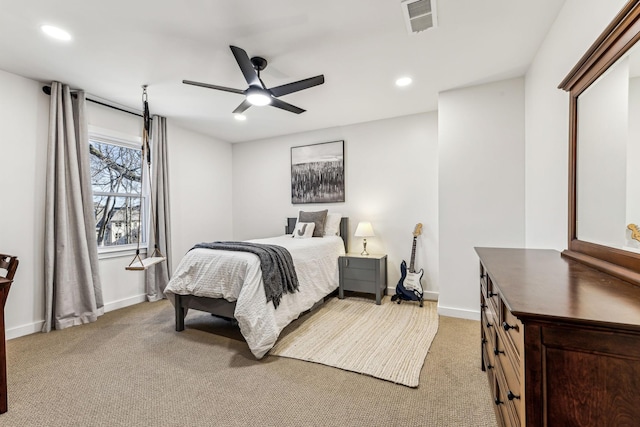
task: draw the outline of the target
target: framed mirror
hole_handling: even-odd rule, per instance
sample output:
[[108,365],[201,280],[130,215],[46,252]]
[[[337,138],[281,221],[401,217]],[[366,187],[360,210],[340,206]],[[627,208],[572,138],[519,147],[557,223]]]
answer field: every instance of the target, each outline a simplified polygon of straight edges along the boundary
[[628,2],[558,87],[570,92],[569,153],[569,190],[568,247],[562,254],[640,286],[640,41],[640,0],[633,0]]

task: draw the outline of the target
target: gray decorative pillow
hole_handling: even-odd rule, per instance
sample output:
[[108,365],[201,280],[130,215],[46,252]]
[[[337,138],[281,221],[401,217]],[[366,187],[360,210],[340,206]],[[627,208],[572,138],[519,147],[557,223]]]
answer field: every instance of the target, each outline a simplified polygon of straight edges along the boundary
[[324,227],[328,210],[326,209],[322,211],[310,212],[299,211],[298,222],[311,222],[315,223],[315,227],[313,233],[313,237],[324,237]]

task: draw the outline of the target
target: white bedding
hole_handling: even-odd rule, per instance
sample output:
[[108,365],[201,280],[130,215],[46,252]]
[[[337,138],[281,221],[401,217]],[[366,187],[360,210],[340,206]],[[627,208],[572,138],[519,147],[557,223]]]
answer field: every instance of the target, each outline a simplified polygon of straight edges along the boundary
[[321,238],[293,239],[290,234],[271,238],[250,240],[252,242],[279,245],[287,248],[291,254],[299,281],[299,291],[292,294],[285,294],[276,310],[271,302],[267,303],[263,284],[259,258],[251,253],[204,249],[195,249],[188,252],[181,261],[164,292],[173,303],[173,294],[188,295],[215,298],[223,298],[230,302],[237,301],[234,316],[238,322],[241,331],[255,357],[260,359],[273,347],[281,331],[292,321],[318,301],[338,287],[338,256],[345,254],[343,239],[338,236],[326,236]]

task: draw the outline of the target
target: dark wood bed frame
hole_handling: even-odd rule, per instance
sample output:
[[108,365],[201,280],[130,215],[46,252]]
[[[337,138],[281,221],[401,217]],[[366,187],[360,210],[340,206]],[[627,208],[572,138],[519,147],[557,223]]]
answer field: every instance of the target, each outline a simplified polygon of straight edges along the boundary
[[[236,302],[230,302],[222,298],[215,298],[201,297],[190,295],[184,295],[174,294],[175,299],[174,303],[175,311],[175,331],[181,331],[185,330],[184,321],[186,315],[187,309],[193,309],[210,313],[213,315],[231,320],[233,321],[236,304]],[[345,247],[345,251],[348,251],[348,232],[349,222],[348,217],[341,218],[339,233],[343,240]],[[287,218],[287,223],[285,230],[285,234],[292,234],[298,218]]]

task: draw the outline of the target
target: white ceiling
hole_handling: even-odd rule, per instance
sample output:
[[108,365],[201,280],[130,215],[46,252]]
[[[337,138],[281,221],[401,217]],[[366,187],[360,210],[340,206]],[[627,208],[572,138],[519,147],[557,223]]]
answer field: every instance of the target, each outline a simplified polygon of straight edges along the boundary
[[[411,36],[406,31],[399,0],[190,0],[186,1],[164,0],[0,0],[0,69],[44,82],[60,81],[98,97],[139,111],[142,85],[147,83],[150,112],[166,116],[179,125],[232,143],[436,110],[439,91],[523,75],[565,0],[437,0],[438,27]],[[240,46],[251,56],[264,56],[270,63],[261,76],[268,88],[324,73],[326,84],[284,96],[280,99],[307,110],[299,116],[273,107],[250,107],[245,123],[236,121],[231,113],[243,99],[241,95],[181,84],[184,79],[243,89],[247,86],[228,45]],[[43,24],[59,25],[73,35],[70,43],[48,39],[38,28]],[[393,81],[407,74],[415,81],[409,88],[396,88]]]

